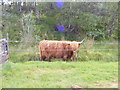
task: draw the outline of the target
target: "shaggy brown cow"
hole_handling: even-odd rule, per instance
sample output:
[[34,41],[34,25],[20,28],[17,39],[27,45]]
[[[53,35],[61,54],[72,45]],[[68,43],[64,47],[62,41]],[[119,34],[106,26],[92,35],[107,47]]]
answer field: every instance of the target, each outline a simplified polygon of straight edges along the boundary
[[43,60],[46,59],[49,61],[51,61],[52,56],[54,58],[63,58],[64,61],[67,59],[73,60],[71,59],[73,58],[75,53],[80,46],[80,45],[83,41],[82,42],[70,41],[58,41],[48,40],[44,40],[42,41],[41,41],[39,45],[40,51],[40,57],[41,61],[43,58]]

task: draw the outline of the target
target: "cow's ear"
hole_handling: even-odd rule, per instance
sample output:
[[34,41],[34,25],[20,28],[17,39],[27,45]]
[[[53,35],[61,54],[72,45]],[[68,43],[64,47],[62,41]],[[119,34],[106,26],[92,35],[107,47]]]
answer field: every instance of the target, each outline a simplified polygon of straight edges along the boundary
[[70,44],[71,43],[67,44],[70,45]]
[[80,45],[80,44],[81,43],[77,44]]

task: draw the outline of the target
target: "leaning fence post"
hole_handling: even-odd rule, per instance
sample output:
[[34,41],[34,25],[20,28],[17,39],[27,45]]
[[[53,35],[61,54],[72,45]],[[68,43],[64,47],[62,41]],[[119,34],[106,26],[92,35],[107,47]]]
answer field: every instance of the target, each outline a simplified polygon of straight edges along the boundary
[[8,37],[8,32],[5,36],[4,34],[5,37],[4,38],[0,40],[1,46],[0,44],[1,50],[1,51],[0,55],[1,53],[0,58],[0,64],[5,64],[9,59],[8,50],[9,52],[8,47],[9,47],[8,42],[9,38]]
[[8,61],[9,59],[9,52],[8,54],[9,50],[9,42],[8,44],[9,40],[9,37],[7,32],[7,45],[6,49],[7,49]]

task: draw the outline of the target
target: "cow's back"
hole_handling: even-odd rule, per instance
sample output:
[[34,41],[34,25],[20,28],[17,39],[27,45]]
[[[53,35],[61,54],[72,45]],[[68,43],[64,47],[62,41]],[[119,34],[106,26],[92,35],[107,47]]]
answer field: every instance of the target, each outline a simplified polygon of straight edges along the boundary
[[65,49],[67,44],[63,41],[56,41],[48,40],[44,40],[40,42],[40,47],[41,55],[47,57],[61,58],[63,58],[64,54],[66,53],[66,49]]

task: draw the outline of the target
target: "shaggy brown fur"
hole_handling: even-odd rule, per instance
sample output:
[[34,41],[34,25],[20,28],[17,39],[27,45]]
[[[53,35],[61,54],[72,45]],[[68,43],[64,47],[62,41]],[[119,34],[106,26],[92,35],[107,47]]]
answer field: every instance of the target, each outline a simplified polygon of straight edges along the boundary
[[52,56],[54,58],[63,58],[64,61],[67,59],[73,60],[72,59],[74,56],[74,54],[80,46],[80,44],[74,41],[73,42],[69,41],[58,41],[48,40],[45,40],[41,41],[39,45],[40,51],[40,57],[41,61],[43,59],[48,59],[46,60],[51,61]]

